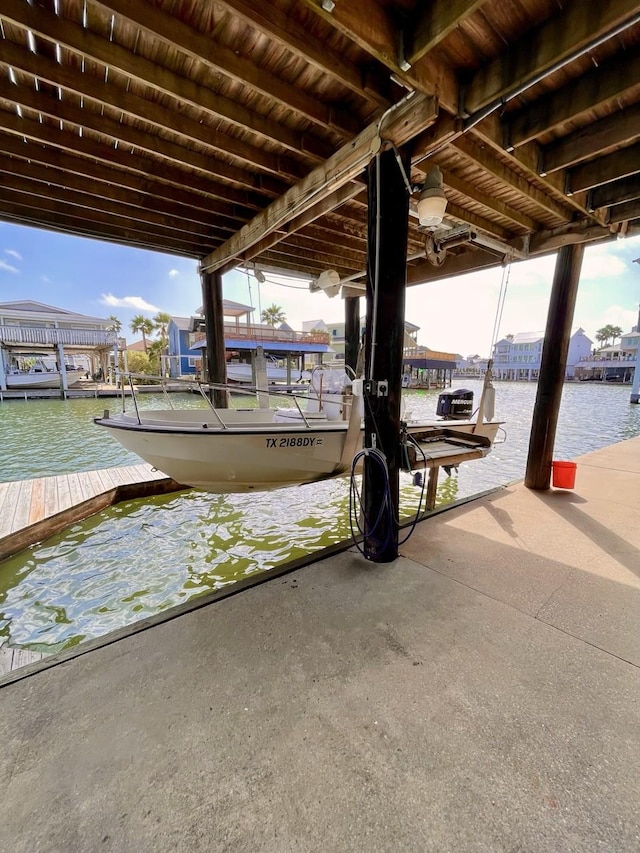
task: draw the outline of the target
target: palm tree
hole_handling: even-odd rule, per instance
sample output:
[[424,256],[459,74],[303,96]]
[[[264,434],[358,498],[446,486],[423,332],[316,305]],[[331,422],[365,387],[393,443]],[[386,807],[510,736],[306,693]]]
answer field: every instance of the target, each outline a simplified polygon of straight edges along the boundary
[[130,325],[132,332],[142,334],[143,343],[145,354],[148,348],[146,336],[154,331],[154,324],[152,320],[141,315],[137,315],[132,318]]
[[122,323],[117,316],[111,315],[107,318],[110,322],[110,324],[107,328],[108,331],[112,331],[119,335],[122,328]]
[[261,320],[268,325],[273,327],[286,321],[286,316],[282,308],[274,303],[272,305],[264,309],[261,314]]
[[621,337],[623,333],[623,329],[618,326],[610,326],[609,328],[613,343],[615,344],[616,339]]
[[153,319],[154,327],[155,330],[159,331],[160,335],[160,339],[164,345],[168,339],[167,328],[171,318],[170,315],[164,312],[158,312]]
[[609,327],[605,326],[595,332],[595,338],[601,346],[605,346],[608,341],[610,337]]

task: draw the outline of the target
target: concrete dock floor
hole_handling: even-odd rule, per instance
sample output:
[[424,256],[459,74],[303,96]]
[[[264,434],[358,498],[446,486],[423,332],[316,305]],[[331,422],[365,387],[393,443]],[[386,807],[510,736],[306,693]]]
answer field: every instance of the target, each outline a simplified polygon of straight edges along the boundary
[[0,691],[0,851],[402,851],[577,851],[639,851],[640,835],[640,438],[581,457],[574,491],[531,492],[518,484],[422,522],[391,565],[372,565],[352,549],[2,687]]

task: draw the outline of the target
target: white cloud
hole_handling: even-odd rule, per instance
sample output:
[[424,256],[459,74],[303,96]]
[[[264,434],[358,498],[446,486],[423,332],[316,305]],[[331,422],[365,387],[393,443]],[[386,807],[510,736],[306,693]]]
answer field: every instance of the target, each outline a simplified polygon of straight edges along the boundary
[[177,269],[173,268],[168,272],[169,277],[173,278],[179,275],[180,275],[180,273]]
[[605,280],[614,276],[618,276],[623,275],[628,272],[628,267],[624,260],[602,247],[593,247],[584,257],[580,275],[581,281],[590,280]]
[[41,281],[46,284],[50,283],[51,280],[45,275],[44,275],[42,276],[41,277]]
[[1,259],[0,260],[0,270],[4,270],[16,274],[20,272],[18,268],[8,263]]
[[22,260],[22,256],[21,255],[18,251],[11,249],[5,249],[5,253],[13,257],[17,260]]
[[123,308],[138,311],[158,312],[160,310],[158,307],[147,302],[142,297],[136,296],[117,297],[110,293],[102,295],[100,300],[103,305],[114,308]]

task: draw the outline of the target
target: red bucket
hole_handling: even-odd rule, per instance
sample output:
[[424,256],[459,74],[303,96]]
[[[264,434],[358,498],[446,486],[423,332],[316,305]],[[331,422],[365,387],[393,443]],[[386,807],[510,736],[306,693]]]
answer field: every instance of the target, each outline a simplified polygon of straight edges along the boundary
[[577,464],[569,461],[552,461],[552,483],[555,488],[574,489],[575,483]]

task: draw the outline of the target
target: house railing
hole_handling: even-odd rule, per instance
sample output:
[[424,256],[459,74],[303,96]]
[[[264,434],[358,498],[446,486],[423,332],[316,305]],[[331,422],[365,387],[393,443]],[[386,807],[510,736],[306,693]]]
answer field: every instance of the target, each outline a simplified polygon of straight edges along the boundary
[[[329,334],[324,332],[298,332],[262,326],[224,324],[224,335],[226,339],[248,340],[267,343],[271,342],[290,343],[300,343],[329,344]],[[205,332],[195,332],[194,337],[194,343],[206,338]]]
[[415,347],[405,347],[403,350],[403,357],[408,359],[413,358],[433,359],[451,361],[454,368],[457,364],[457,360],[454,354],[444,352],[434,351],[428,348],[421,346],[417,346]]
[[27,327],[0,325],[0,343],[14,345],[55,346],[59,344],[71,346],[102,347],[111,347],[119,342],[117,333],[103,330],[96,330],[45,328]]

